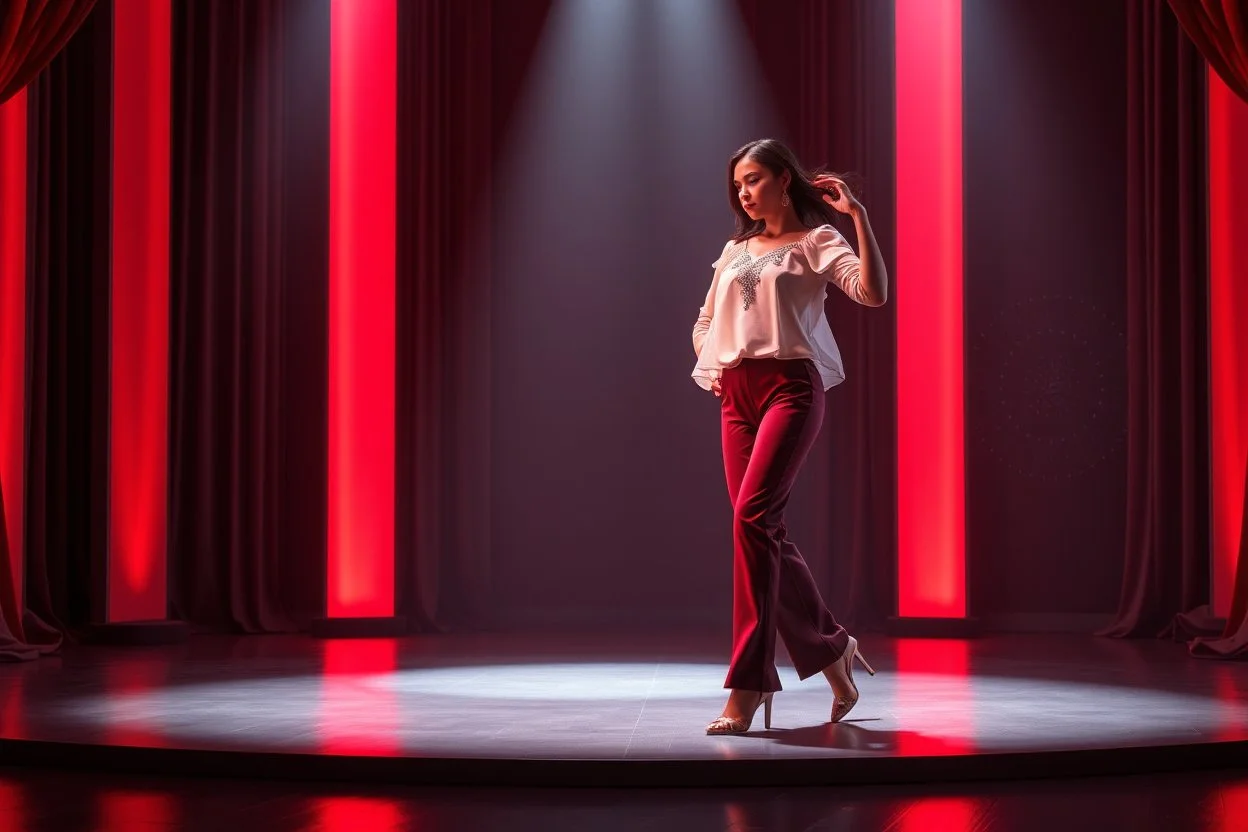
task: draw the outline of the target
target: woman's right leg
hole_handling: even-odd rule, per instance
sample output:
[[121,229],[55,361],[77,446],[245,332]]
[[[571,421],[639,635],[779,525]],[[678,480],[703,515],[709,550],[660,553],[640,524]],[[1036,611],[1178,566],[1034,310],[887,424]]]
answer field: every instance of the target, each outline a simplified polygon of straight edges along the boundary
[[803,680],[818,673],[841,657],[848,643],[848,633],[836,620],[823,601],[808,567],[796,545],[787,539],[785,524],[781,523],[778,531],[781,561],[780,572],[778,631],[793,662],[799,678]]

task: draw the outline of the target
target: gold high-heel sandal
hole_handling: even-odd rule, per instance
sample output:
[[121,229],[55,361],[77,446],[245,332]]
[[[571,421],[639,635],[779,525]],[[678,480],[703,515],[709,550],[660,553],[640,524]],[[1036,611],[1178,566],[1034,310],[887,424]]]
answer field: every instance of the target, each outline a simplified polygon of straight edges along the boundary
[[[718,717],[707,726],[706,733],[710,735],[737,734],[748,732],[758,708],[757,704],[754,710],[746,720],[722,716]],[[773,691],[764,693],[758,704],[764,707],[764,728],[770,731],[771,725]]]
[[843,688],[847,686],[853,691],[852,696],[844,697],[834,694],[834,700],[830,718],[831,723],[836,723],[842,720],[857,703],[859,696],[858,690],[853,678],[853,663],[855,659],[860,662],[870,675],[874,676],[875,672],[862,655],[858,648],[857,640],[851,636],[848,640],[847,648],[840,659],[829,668]]

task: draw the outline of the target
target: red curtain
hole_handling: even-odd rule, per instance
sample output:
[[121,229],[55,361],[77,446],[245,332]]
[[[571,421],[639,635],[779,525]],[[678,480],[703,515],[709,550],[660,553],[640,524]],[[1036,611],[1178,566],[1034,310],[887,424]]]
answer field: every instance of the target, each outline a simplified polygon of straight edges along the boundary
[[1230,612],[1221,635],[1199,635],[1199,626],[1187,626],[1188,632],[1196,636],[1189,645],[1193,655],[1210,658],[1241,658],[1248,655],[1248,473],[1246,473],[1245,500],[1241,530],[1241,540]]
[[[170,592],[175,614],[202,629],[262,632],[302,629],[323,610],[327,424],[325,363],[327,316],[329,0],[189,0],[175,4],[171,182]],[[489,303],[490,226],[480,209],[487,202],[494,156],[549,3],[423,1],[401,4],[400,147],[399,353],[399,609],[421,628],[480,625],[489,613],[489,443],[489,341],[481,339],[481,308]],[[108,2],[104,2],[75,40],[32,87],[29,405],[28,600],[38,615],[70,632],[93,619],[101,546],[106,398],[108,231],[108,147],[92,138],[106,133],[109,108]],[[498,8],[526,26],[492,26]],[[502,66],[489,57],[499,50],[515,59]]]
[[[831,458],[827,481],[831,495],[850,495],[850,499],[834,499],[834,535],[830,551],[835,567],[828,591],[831,606],[849,627],[879,630],[896,611],[896,304],[871,309],[847,301],[831,291],[827,315],[838,340],[853,363],[853,372],[830,402],[837,427],[830,432]],[[848,174],[870,214],[872,226],[886,264],[895,264],[894,18],[893,4],[866,0],[846,4],[804,3],[799,48],[806,71],[799,72],[801,103],[796,116],[797,144],[803,157]],[[853,223],[844,217],[840,229],[857,245]]]
[[60,51],[86,18],[97,0],[8,0],[0,9],[3,13],[0,19],[0,105],[26,86]]
[[[25,658],[57,648],[64,633],[89,620],[93,537],[102,527],[92,521],[90,495],[100,482],[92,444],[94,394],[93,362],[108,353],[93,349],[93,311],[100,289],[107,290],[107,249],[100,269],[98,242],[107,240],[107,182],[99,173],[106,170],[107,144],[93,141],[93,135],[108,124],[109,9],[103,4],[83,20],[80,33],[30,83],[28,92],[27,225],[27,397],[25,605],[20,614],[23,645],[6,644],[6,658]],[[15,597],[0,600],[10,610]]]
[[[326,413],[325,364],[307,357],[325,354],[327,316],[328,0],[189,0],[175,7],[175,54],[172,258],[171,569],[174,610],[202,629],[264,632],[301,628],[322,609],[325,574]],[[499,32],[492,22],[497,3],[423,0],[399,5],[397,330],[396,609],[421,631],[487,625],[491,582],[488,517],[490,490],[490,343],[480,322],[490,303],[491,231],[480,207],[487,202],[495,153],[509,95],[495,95],[499,70],[491,55],[525,50],[541,30]],[[547,4],[533,1],[514,12],[540,24]]]
[[1248,0],[1169,0],[1169,5],[1185,31],[1209,64],[1232,90],[1241,98],[1248,102]]
[[1208,597],[1208,416],[1204,156],[1204,75],[1202,62],[1163,0],[1142,0],[1128,4],[1127,245],[1128,489],[1124,575],[1117,615],[1103,634],[1117,636],[1158,636],[1168,629],[1176,614],[1193,608]]
[[397,272],[397,465],[396,582],[397,610],[420,632],[491,627],[495,578],[491,548],[491,393],[493,344],[489,336],[495,254],[491,242],[494,232],[488,210],[497,153],[503,145],[506,125],[550,7],[550,1],[465,3],[458,0],[423,0],[399,5]]
[[[96,0],[10,0],[0,6],[0,105],[25,88],[52,61],[83,22]],[[24,557],[22,552],[12,552],[3,520],[0,516],[0,621],[0,659],[25,660],[56,650],[62,640],[59,632],[45,624],[22,600],[22,594],[12,581],[11,557]],[[30,601],[37,607],[46,595],[46,577],[36,548],[38,528],[31,528],[28,538],[28,565],[26,579],[34,594]],[[40,268],[37,249],[28,254],[32,269]],[[34,223],[37,215],[31,211],[28,222]],[[36,102],[31,101],[31,111],[35,113]],[[30,234],[27,238],[35,241],[37,236]],[[38,153],[37,146],[27,152]]]
[[[1248,102],[1248,0],[1169,0],[1169,4],[1183,29],[1210,66],[1236,95]],[[1242,518],[1241,539],[1230,613],[1220,637],[1198,637],[1192,643],[1192,654],[1210,657],[1240,656],[1248,652],[1248,487],[1246,487]],[[1180,617],[1177,623],[1181,632],[1197,636],[1212,623],[1207,615],[1198,610],[1191,614]],[[1244,477],[1248,484],[1248,467]]]
[[[22,632],[17,597],[9,566],[10,554],[7,529],[4,512],[0,510],[0,614],[0,656],[11,659],[23,660],[37,657],[38,651],[26,644],[20,636]],[[3,506],[3,491],[0,487],[0,506]]]
[[397,568],[396,581],[397,609],[419,630],[471,628],[487,623],[491,576],[489,524],[490,498],[490,373],[492,345],[485,325],[490,309],[491,231],[480,210],[490,187],[494,151],[492,123],[492,3],[426,0],[399,5],[397,289]]
[[[0,511],[0,586],[0,661],[26,661],[56,651],[61,643],[61,635],[53,628],[47,626],[36,616],[23,609],[8,563],[11,555],[4,512]],[[0,491],[0,500],[4,495]]]
[[189,0],[175,4],[172,129],[171,249],[170,600],[178,616],[205,630],[241,632],[291,632],[320,613],[324,581],[326,384],[324,363],[306,357],[325,353],[327,251],[324,245],[328,208],[327,162],[328,4],[325,0],[293,4],[278,0]]
[[[857,629],[880,629],[895,611],[896,493],[895,375],[896,357],[896,305],[868,308],[849,303],[831,291],[827,311],[829,321],[853,368],[828,401],[835,430],[828,431],[829,456],[824,476],[831,514],[827,554],[831,577],[826,590],[830,605],[845,625]],[[795,73],[797,100],[786,101],[787,116],[794,129],[795,151],[810,163],[848,174],[867,208],[886,263],[894,263],[893,45],[894,35],[893,4],[862,0],[839,5],[803,0],[798,5],[797,53],[802,68]],[[841,231],[856,245],[853,222],[844,220]]]

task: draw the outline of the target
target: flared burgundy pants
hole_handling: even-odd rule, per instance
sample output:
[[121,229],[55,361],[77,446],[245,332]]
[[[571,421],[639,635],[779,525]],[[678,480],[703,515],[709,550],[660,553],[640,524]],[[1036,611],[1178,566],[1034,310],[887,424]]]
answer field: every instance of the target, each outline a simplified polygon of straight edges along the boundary
[[839,658],[847,647],[848,635],[825,606],[809,570],[797,547],[787,539],[783,515],[793,483],[821,428],[826,403],[820,375],[809,359],[744,359],[738,366],[724,370],[721,379],[722,446],[728,490],[733,507],[734,572],[733,655],[724,687],[764,692],[782,689],[774,663],[775,635],[780,635],[801,679],[814,675]]

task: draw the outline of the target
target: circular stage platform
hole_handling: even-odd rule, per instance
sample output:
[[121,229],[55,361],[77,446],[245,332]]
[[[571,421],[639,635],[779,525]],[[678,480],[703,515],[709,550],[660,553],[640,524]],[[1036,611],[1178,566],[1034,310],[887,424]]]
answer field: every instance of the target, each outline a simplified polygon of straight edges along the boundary
[[843,724],[827,723],[832,694],[821,676],[802,682],[783,664],[771,731],[758,720],[746,736],[707,737],[703,728],[722,708],[726,651],[721,639],[688,637],[450,636],[328,641],[292,636],[194,637],[189,644],[148,648],[76,647],[33,663],[0,667],[0,756],[15,763],[148,773],[433,784],[601,786],[817,785],[1128,773],[1238,767],[1248,762],[1248,665],[1191,659],[1181,645],[1151,641],[1124,642],[1085,636],[998,636],[969,641],[889,639],[868,634],[859,638],[878,675],[856,674],[862,700]]

